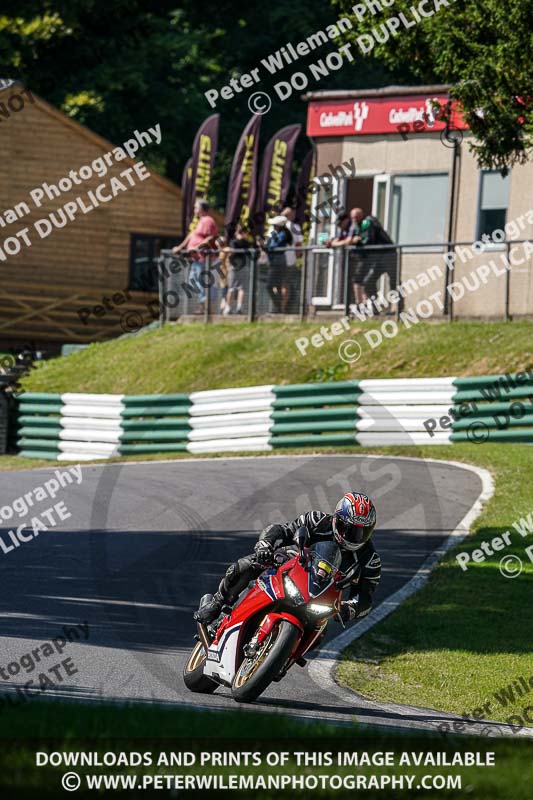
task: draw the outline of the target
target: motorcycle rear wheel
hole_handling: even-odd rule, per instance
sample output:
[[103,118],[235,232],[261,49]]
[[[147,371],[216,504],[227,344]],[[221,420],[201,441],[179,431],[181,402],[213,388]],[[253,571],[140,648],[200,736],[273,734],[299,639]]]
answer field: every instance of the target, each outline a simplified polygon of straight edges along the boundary
[[201,642],[197,642],[190,655],[185,665],[183,672],[183,679],[186,686],[190,691],[200,693],[205,693],[209,694],[214,692],[219,684],[203,674],[206,658],[205,648]]
[[238,702],[248,703],[256,700],[282,670],[288,659],[300,635],[299,629],[288,621],[284,620],[274,627],[263,643],[260,650],[251,658],[245,658],[237,671],[232,683],[232,696]]

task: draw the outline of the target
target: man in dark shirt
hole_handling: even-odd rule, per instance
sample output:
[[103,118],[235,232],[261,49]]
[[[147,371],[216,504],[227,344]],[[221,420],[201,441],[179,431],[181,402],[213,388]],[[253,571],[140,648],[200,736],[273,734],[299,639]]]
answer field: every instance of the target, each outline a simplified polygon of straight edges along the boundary
[[244,228],[239,224],[236,229],[234,238],[230,240],[229,244],[230,250],[242,250],[243,252],[232,253],[229,257],[229,263],[227,275],[227,292],[225,306],[223,312],[224,316],[233,313],[232,304],[234,293],[237,297],[237,301],[235,313],[242,314],[244,298],[244,286],[248,284],[248,267],[249,257],[246,251],[252,247],[252,243],[247,237]]
[[[397,286],[396,273],[396,253],[394,247],[385,249],[363,251],[359,254],[362,259],[360,300],[356,298],[356,302],[366,302],[377,293],[377,284],[380,277],[384,274],[388,274],[391,291]],[[392,241],[378,219],[372,215],[368,215],[360,208],[356,208],[351,211],[351,216],[355,222],[352,243],[361,245],[363,248],[374,245],[393,245]]]
[[[378,279],[385,273],[389,276],[390,288],[396,289],[396,252],[393,247],[382,250],[363,250],[370,245],[381,245],[392,244],[392,240],[377,218],[365,213],[362,208],[351,208],[349,222],[342,220],[341,229],[336,239],[329,243],[333,247],[350,247],[350,253],[348,261],[354,292],[354,301],[358,306],[367,302],[369,298],[376,294]],[[353,249],[353,245],[357,245],[357,249]]]

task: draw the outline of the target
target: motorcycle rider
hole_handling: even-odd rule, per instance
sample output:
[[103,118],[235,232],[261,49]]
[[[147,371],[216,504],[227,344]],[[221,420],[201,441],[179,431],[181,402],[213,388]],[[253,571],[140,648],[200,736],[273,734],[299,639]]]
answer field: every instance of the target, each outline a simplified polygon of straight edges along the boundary
[[213,598],[199,608],[195,615],[195,620],[208,625],[219,616],[224,605],[232,605],[251,580],[257,578],[266,568],[274,563],[276,550],[294,544],[296,532],[302,527],[307,528],[308,536],[307,547],[321,541],[333,540],[339,545],[342,555],[341,570],[346,578],[351,578],[349,597],[341,606],[341,616],[344,622],[367,615],[372,608],[372,596],[381,578],[381,562],[370,538],[376,523],[376,511],[374,505],[367,495],[355,492],[347,492],[338,503],[333,515],[316,510],[306,512],[293,521],[282,524],[271,524],[262,531],[251,555],[242,558],[230,565]]

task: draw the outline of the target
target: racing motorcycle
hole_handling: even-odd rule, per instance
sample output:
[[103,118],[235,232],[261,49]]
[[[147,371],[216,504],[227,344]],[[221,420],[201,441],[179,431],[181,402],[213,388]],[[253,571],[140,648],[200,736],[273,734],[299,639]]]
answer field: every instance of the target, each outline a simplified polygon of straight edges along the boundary
[[[344,576],[340,570],[342,555],[338,545],[332,541],[318,543],[309,548],[305,546],[308,535],[306,527],[297,531],[297,549],[278,550],[275,555],[275,565],[263,571],[234,608],[224,607],[224,617],[212,627],[198,622],[197,643],[187,661],[183,673],[185,685],[193,692],[212,693],[221,685],[231,688],[233,698],[239,702],[253,702],[274,681],[280,681],[294,664],[305,666],[305,654],[317,644],[331,618],[339,614]],[[204,595],[201,605],[211,600],[212,595]]]

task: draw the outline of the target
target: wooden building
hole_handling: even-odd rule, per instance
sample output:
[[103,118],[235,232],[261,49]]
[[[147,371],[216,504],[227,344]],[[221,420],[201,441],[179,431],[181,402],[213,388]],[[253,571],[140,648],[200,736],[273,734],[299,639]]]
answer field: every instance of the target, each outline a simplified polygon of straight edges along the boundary
[[[148,320],[147,302],[154,299],[158,273],[151,266],[161,247],[168,247],[182,239],[181,191],[174,183],[142,168],[143,150],[141,146],[133,158],[120,156],[121,143],[114,145],[73,120],[15,82],[0,81],[0,342],[3,346],[24,341],[47,343],[50,350],[65,342],[89,342],[120,335],[125,328],[121,320],[126,310],[140,310],[145,325]],[[124,139],[147,143],[146,132],[124,131]],[[154,110],[154,141],[158,115]]]

